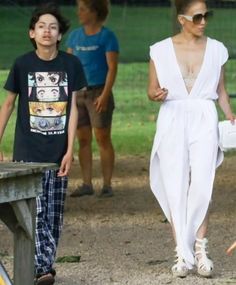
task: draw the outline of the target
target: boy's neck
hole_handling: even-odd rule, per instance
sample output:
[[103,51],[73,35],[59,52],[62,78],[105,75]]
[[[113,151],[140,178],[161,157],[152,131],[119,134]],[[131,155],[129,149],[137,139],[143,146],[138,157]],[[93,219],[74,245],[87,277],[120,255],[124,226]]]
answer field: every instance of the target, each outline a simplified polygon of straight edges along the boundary
[[54,49],[47,48],[43,49],[41,48],[37,48],[36,51],[35,51],[38,57],[43,60],[48,61],[55,59],[58,53],[58,50],[54,48]]

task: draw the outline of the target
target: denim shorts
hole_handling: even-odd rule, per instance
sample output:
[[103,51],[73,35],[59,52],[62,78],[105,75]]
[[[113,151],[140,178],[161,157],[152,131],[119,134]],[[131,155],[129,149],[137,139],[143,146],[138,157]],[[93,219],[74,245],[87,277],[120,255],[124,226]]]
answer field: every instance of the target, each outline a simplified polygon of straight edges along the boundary
[[88,87],[88,89],[80,92],[77,98],[77,104],[79,116],[78,119],[78,127],[89,126],[97,128],[106,128],[110,126],[111,126],[112,120],[113,111],[115,106],[114,103],[114,98],[112,93],[110,94],[108,103],[107,110],[99,113],[96,111],[94,101],[95,103],[96,98],[100,96],[103,90],[104,86],[95,86],[93,87]]

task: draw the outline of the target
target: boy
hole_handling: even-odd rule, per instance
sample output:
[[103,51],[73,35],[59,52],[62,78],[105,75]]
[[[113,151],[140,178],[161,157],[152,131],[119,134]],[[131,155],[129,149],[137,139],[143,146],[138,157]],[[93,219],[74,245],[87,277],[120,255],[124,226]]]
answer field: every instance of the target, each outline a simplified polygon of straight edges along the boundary
[[[54,283],[55,270],[52,268],[62,227],[64,204],[67,185],[67,175],[72,162],[73,152],[73,143],[77,125],[78,115],[76,104],[76,95],[78,91],[86,86],[86,82],[82,67],[78,59],[74,56],[58,50],[58,46],[63,34],[69,29],[68,21],[64,19],[54,4],[48,4],[37,8],[33,12],[29,27],[29,35],[35,50],[17,58],[10,72],[5,85],[8,94],[0,112],[0,142],[9,118],[14,108],[15,101],[18,94],[18,105],[13,155],[13,161],[58,163],[58,170],[50,170],[43,173],[42,183],[43,193],[37,197],[36,238],[35,268],[37,285],[49,285]],[[31,96],[32,92],[38,96]]]

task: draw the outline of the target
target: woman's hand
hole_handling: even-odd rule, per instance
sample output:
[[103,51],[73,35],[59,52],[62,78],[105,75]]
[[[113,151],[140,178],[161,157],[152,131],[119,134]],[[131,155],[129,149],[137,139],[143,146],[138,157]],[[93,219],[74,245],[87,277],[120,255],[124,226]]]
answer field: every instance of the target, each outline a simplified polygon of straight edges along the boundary
[[168,90],[164,88],[157,88],[154,92],[150,92],[149,95],[150,100],[154,101],[161,102],[165,100],[168,94]]
[[163,102],[166,98],[168,94],[168,90],[165,88],[161,88],[158,79],[157,74],[153,60],[150,60],[149,69],[149,78],[147,94],[150,100],[159,102]]
[[236,116],[235,114],[231,113],[227,114],[226,115],[226,119],[231,121],[232,124],[235,124]]

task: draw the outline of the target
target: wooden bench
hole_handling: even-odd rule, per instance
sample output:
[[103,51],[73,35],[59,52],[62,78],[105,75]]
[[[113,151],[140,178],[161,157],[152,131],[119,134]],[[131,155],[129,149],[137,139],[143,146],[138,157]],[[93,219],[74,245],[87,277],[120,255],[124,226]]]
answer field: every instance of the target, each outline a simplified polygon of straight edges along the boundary
[[4,162],[0,162],[0,219],[4,222],[14,235],[14,285],[34,285],[34,264],[35,242],[35,228],[36,206],[36,201],[35,197],[42,191],[41,183],[42,173],[49,169],[55,169],[59,167],[55,164],[47,163],[26,163]]

